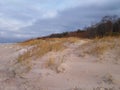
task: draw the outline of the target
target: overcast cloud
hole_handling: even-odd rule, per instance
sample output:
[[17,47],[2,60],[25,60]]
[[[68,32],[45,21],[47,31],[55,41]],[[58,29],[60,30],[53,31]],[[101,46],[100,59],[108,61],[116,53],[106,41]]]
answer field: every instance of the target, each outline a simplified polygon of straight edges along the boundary
[[75,30],[79,28],[82,28],[91,24],[99,21],[103,16],[108,15],[120,15],[120,0],[76,0],[0,0],[0,38],[5,38],[13,39],[17,40],[30,38],[47,35],[52,33],[56,33],[61,32]]

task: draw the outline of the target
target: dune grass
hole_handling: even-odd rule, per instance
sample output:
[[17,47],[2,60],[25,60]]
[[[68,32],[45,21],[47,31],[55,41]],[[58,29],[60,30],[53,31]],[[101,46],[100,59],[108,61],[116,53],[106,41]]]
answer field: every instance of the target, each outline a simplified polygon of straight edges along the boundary
[[97,56],[102,55],[109,50],[116,49],[114,48],[119,48],[120,46],[120,41],[119,43],[120,39],[120,36],[116,37],[108,36],[109,37],[97,38],[93,39],[91,42],[87,43],[85,43],[87,44],[83,46],[83,48],[87,47],[86,48],[84,51],[85,53]]
[[33,46],[33,48],[32,48],[26,52],[21,55],[19,55],[18,59],[17,57],[18,62],[22,62],[23,61],[28,60],[33,57],[36,58],[38,58],[44,55],[49,52],[54,51],[55,52],[63,50],[66,48],[64,44],[68,42],[69,43],[73,43],[78,41],[79,39],[80,38],[70,37],[68,38],[50,38],[44,39],[32,40],[21,43],[19,45],[23,47],[28,47]]

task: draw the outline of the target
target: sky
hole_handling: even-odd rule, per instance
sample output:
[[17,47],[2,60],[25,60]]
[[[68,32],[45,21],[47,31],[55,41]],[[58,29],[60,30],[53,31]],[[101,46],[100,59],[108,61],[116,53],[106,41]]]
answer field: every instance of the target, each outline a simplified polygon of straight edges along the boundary
[[97,22],[104,16],[109,15],[116,15],[120,16],[120,0],[0,0],[0,42],[14,41],[18,41],[27,39],[37,37],[48,35],[52,33],[58,33],[67,31],[71,31],[88,26]]

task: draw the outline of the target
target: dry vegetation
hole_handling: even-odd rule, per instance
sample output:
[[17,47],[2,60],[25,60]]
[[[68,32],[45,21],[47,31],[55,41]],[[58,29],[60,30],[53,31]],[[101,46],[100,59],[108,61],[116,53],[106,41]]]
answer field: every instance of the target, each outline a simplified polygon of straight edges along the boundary
[[[70,37],[71,38],[51,38],[43,39],[33,40],[21,43],[20,42],[20,46],[25,47],[31,47],[32,45],[32,48],[28,50],[26,51],[28,52],[26,52],[21,55],[19,55],[18,59],[17,57],[18,62],[21,62],[29,59],[35,57],[33,58],[38,58],[51,51],[57,52],[55,51],[63,50],[66,46],[63,44],[68,43],[73,43],[79,40],[78,38],[74,38]],[[51,63],[51,60],[50,61]]]
[[[35,40],[24,42],[19,44],[22,48],[23,49],[27,47],[27,51],[19,55],[17,59],[17,63],[13,64],[10,70],[13,74],[14,77],[19,79],[23,82],[27,82],[28,83],[23,86],[29,86],[27,87],[33,86],[37,88],[39,88],[39,86],[43,88],[42,90],[47,90],[46,88],[47,86],[49,90],[49,86],[51,87],[55,85],[59,88],[61,88],[61,84],[63,84],[63,89],[61,90],[89,90],[89,85],[87,88],[86,85],[87,82],[90,86],[91,90],[92,90],[93,87],[99,87],[101,88],[97,90],[104,90],[104,86],[115,86],[119,85],[120,82],[119,77],[120,71],[119,73],[120,57],[120,37],[114,37],[108,36],[110,37],[98,38],[92,39],[82,40],[78,38],[52,38]],[[102,63],[100,60],[100,56],[104,56],[102,59]],[[83,86],[84,84],[86,89],[82,88],[82,84]],[[69,83],[66,85],[64,87],[64,83]],[[70,88],[66,89],[66,86]],[[26,80],[27,81],[22,81],[22,80]],[[113,90],[115,89],[111,89],[109,90]],[[118,90],[120,89],[116,89],[114,90]],[[103,86],[103,88],[100,87]],[[110,62],[113,61],[112,63]],[[96,90],[98,89],[93,89]]]
[[[60,72],[64,72],[66,70],[63,68],[66,68],[65,61],[65,57],[64,59],[65,56],[60,54],[55,56],[54,56],[56,53],[57,52],[53,52],[54,55],[48,56],[48,59],[45,63],[45,67],[54,71],[58,73]],[[58,51],[58,53],[59,53],[59,52]]]
[[[61,51],[67,48],[66,44],[69,44],[77,42],[79,39],[80,38],[71,37],[69,38],[52,38],[42,39],[32,40],[21,43],[19,43],[20,47],[26,48],[27,46],[27,49],[23,50],[23,52],[19,55],[17,59],[17,63],[14,66],[14,70],[13,70],[15,73],[20,75],[24,73],[29,71],[32,67],[31,61],[34,60],[40,59],[43,56],[49,52],[53,52],[56,53],[57,51]],[[59,59],[55,57],[51,55],[50,55],[47,61],[46,62],[45,68],[46,67],[55,71],[56,72],[62,71],[63,67],[59,67],[63,62],[63,57],[58,60]],[[24,68],[21,68],[22,67]]]
[[[55,55],[56,55],[58,51],[61,51],[67,48],[67,46],[80,40],[79,38],[49,38],[47,39],[43,39],[27,41],[27,42],[20,43],[20,46],[25,47],[32,47],[22,54],[18,56],[17,60],[19,64],[20,64],[26,68],[27,68],[27,70],[31,68],[32,67],[30,63],[32,61],[30,60],[35,60],[39,58],[39,59],[46,54],[49,53],[49,54],[47,55],[49,55],[45,62],[45,67],[54,70],[56,72],[61,72],[65,70],[62,70],[68,66],[64,65],[64,56],[60,55],[60,57],[54,56]],[[88,42],[82,45],[79,45],[81,46],[77,48],[79,49],[75,49],[75,51],[79,51],[79,55],[84,57],[86,54],[91,55],[98,58],[98,59],[108,60],[105,58],[108,58],[110,56],[112,56],[111,60],[113,61],[111,62],[119,63],[119,59],[120,49],[120,41],[119,43],[120,38],[119,36],[115,37],[113,37],[109,36],[109,37],[100,38],[96,38],[91,40],[88,40]],[[111,53],[107,56],[106,55],[106,51],[108,54],[108,52]],[[50,54],[49,52],[52,52],[53,54],[54,55]],[[97,60],[99,61],[101,60]]]
[[120,44],[119,40],[120,42],[120,37],[118,36],[119,37],[114,37],[108,36],[110,37],[96,38],[92,40],[92,41],[87,43],[80,48],[84,48],[83,52],[84,50],[84,53],[96,56],[99,56],[104,54],[110,50],[116,49],[117,51],[117,49],[120,50]]

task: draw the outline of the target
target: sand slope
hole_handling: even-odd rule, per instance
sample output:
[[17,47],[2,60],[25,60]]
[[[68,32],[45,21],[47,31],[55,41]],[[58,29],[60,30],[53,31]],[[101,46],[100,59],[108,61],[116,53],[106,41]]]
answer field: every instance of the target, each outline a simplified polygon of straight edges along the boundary
[[[86,53],[84,48],[88,45],[90,44],[86,44],[92,41],[87,40],[80,40],[77,42],[72,44],[66,45],[67,47],[65,50],[56,52],[50,52],[43,56],[43,57],[36,59],[33,58],[30,63],[31,67],[30,71],[26,68],[21,68],[25,66],[23,65],[18,65],[18,63],[16,67],[16,58],[20,53],[25,52],[26,48],[22,48],[17,45],[11,44],[6,45],[4,44],[0,45],[0,90],[120,90],[120,61],[119,56],[112,58],[116,55],[110,53],[115,51],[113,50],[101,56],[97,56]],[[48,61],[49,63],[50,58],[52,58],[53,62],[49,65]],[[91,45],[86,47],[91,48]],[[117,58],[116,59],[116,60],[113,59]],[[26,72],[23,71],[25,70]]]

